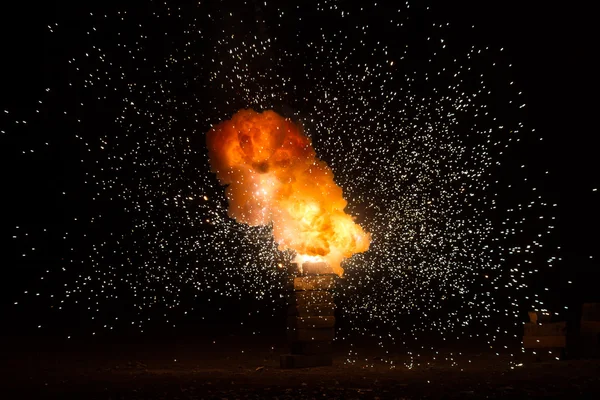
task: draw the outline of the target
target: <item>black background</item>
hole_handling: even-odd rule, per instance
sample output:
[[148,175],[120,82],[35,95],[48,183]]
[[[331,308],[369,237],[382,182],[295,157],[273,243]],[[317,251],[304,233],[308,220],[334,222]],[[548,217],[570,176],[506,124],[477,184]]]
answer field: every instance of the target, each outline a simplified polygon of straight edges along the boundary
[[[524,93],[528,109],[526,124],[533,127],[544,140],[540,141],[534,136],[511,149],[505,174],[525,163],[530,176],[548,203],[558,203],[556,241],[561,248],[559,266],[544,278],[551,284],[555,283],[557,302],[577,307],[582,301],[600,301],[598,286],[598,227],[600,223],[598,208],[599,192],[592,191],[600,185],[598,177],[598,129],[596,117],[597,97],[597,59],[591,7],[565,3],[560,7],[541,2],[494,1],[490,2],[432,2],[432,12],[453,25],[453,34],[476,45],[503,46],[514,66],[514,78]],[[22,249],[9,240],[17,224],[62,227],[75,207],[86,207],[86,189],[70,166],[62,162],[69,153],[81,151],[78,144],[67,137],[69,129],[58,115],[49,115],[47,129],[10,129],[0,136],[0,182],[2,202],[2,235],[0,245],[4,254],[1,277],[3,306],[10,305],[22,286],[33,280],[40,272],[40,267],[28,265],[19,258]],[[12,126],[20,114],[29,115],[44,88],[53,86],[64,78],[60,68],[61,50],[47,44],[47,25],[59,20],[76,23],[80,15],[96,8],[111,6],[46,2],[40,6],[21,2],[1,5],[2,66],[0,116],[1,126]],[[43,135],[50,135],[57,150],[25,159],[21,153],[33,143],[43,143]],[[49,259],[63,251],[60,238],[48,237],[43,245]],[[57,194],[55,188],[60,186],[80,196],[65,202]],[[64,53],[81,44],[76,36],[71,43],[64,43]],[[569,291],[557,283],[573,279],[574,285]],[[477,37],[472,36],[470,25],[478,26]],[[20,311],[16,321],[25,320]]]

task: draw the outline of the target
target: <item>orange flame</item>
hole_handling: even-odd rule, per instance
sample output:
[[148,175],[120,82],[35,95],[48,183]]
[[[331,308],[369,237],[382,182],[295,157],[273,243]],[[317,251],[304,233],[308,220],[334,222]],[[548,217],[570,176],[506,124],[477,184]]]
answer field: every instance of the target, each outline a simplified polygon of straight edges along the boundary
[[340,265],[343,259],[367,250],[370,243],[370,236],[343,211],[347,204],[342,195],[342,189],[334,182],[332,170],[325,163],[317,158],[309,138],[302,133],[300,127],[272,111],[258,113],[252,110],[240,110],[231,119],[215,125],[207,134],[207,142],[211,167],[222,185],[227,185],[226,194],[229,204],[228,214],[238,222],[253,226],[273,224],[273,233],[280,250],[292,249],[297,252],[296,262],[321,260],[327,262],[339,276],[343,275],[343,270]]

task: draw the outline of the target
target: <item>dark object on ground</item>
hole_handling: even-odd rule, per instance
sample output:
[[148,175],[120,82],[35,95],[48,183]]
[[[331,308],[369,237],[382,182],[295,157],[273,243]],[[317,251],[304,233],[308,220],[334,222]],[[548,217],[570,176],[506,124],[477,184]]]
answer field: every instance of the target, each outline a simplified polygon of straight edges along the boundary
[[540,361],[560,360],[565,357],[567,345],[567,325],[565,321],[555,322],[551,322],[551,313],[529,312],[530,322],[524,324],[523,346],[525,350],[526,359]]
[[291,352],[280,356],[280,367],[284,369],[331,366],[333,362],[331,343],[334,338],[334,331],[335,319],[334,315],[335,307],[333,295],[331,291],[334,287],[336,277],[331,274],[319,274],[329,269],[326,263],[303,263],[303,275],[291,278],[290,288],[291,292],[288,299],[289,309],[287,336]]

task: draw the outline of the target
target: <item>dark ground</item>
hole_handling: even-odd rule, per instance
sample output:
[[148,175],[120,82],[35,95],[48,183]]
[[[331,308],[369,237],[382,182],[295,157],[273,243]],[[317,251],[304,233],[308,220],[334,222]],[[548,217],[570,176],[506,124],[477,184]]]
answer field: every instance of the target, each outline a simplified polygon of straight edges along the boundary
[[[278,366],[278,355],[284,352],[283,344],[277,339],[250,337],[229,337],[217,339],[202,337],[143,339],[138,337],[118,341],[87,340],[79,343],[57,340],[52,344],[46,339],[19,339],[3,338],[2,343],[2,363],[0,367],[0,399],[34,398],[39,399],[242,399],[380,399],[463,398],[467,399],[542,398],[597,398],[600,393],[600,360],[571,360],[551,362],[524,362],[505,356],[497,356],[495,352],[461,351],[462,355],[444,356],[435,361],[422,355],[421,360],[430,360],[410,369],[403,365],[406,356],[381,356],[381,349],[358,349],[358,360],[347,364],[348,352],[339,344],[333,367],[281,371]],[[390,369],[391,361],[399,366]]]

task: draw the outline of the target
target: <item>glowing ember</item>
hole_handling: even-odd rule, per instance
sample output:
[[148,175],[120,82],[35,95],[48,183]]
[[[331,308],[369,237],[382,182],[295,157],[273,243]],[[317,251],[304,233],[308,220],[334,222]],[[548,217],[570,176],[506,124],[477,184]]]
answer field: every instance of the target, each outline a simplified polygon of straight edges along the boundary
[[238,222],[254,226],[272,224],[274,236],[281,250],[291,249],[297,253],[296,263],[323,261],[328,263],[339,276],[344,272],[340,265],[343,259],[367,250],[370,243],[370,236],[344,210],[347,204],[342,195],[342,189],[334,182],[332,170],[325,163],[317,158],[309,138],[303,134],[300,127],[272,111],[258,113],[252,110],[240,110],[229,120],[217,124],[206,134],[211,166],[223,186],[227,185],[226,195],[229,202],[228,214]]

